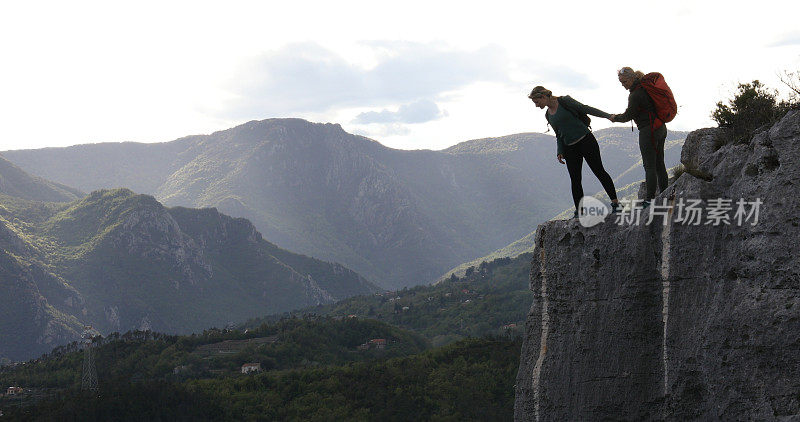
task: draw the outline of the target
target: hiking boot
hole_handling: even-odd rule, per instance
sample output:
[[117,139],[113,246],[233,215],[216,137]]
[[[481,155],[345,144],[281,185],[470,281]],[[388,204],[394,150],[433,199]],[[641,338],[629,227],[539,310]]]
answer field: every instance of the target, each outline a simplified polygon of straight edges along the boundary
[[641,205],[641,209],[644,210],[648,208],[650,206],[651,202],[650,200],[644,200]]
[[611,205],[611,213],[614,214],[621,212],[621,204],[618,202],[612,202]]
[[572,219],[577,219],[579,217],[578,212],[577,210],[576,210],[571,218]]

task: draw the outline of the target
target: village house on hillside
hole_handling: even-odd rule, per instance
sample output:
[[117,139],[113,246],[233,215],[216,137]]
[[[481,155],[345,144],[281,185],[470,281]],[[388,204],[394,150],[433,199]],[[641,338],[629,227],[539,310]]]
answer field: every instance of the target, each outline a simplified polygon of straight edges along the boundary
[[358,350],[367,350],[371,348],[375,348],[376,349],[381,350],[385,349],[386,345],[386,339],[373,339],[358,346]]
[[241,373],[243,374],[247,374],[251,372],[259,372],[262,370],[261,365],[260,363],[246,363],[242,365],[241,369]]
[[10,386],[12,387],[8,387],[6,394],[7,396],[11,396],[18,395],[23,393],[23,389],[21,387],[15,386]]

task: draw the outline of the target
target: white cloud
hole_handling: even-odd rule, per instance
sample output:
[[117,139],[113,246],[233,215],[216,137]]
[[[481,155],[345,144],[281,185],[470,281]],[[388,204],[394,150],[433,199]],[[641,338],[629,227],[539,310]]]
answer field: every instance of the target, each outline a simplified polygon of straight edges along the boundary
[[796,31],[784,34],[777,40],[768,45],[770,47],[779,47],[800,45],[800,31]]
[[388,123],[406,123],[410,124],[419,123],[424,123],[444,117],[448,114],[441,110],[436,103],[430,100],[421,100],[416,102],[400,106],[397,111],[392,111],[384,109],[379,112],[373,111],[361,113],[351,122],[357,124]]
[[219,113],[236,118],[261,118],[265,116],[286,116],[309,112],[313,113],[324,112],[336,108],[387,106],[417,101],[421,98],[433,98],[479,81],[508,82],[508,62],[502,49],[493,45],[472,51],[453,49],[437,44],[403,43],[369,43],[378,58],[375,66],[367,68],[354,64],[345,57],[315,43],[290,44],[282,49],[261,55],[241,68],[230,85],[234,97]]
[[389,123],[387,124],[377,125],[373,127],[369,126],[365,126],[353,129],[352,128],[352,133],[363,136],[375,139],[375,138],[396,137],[405,137],[412,133],[411,132],[410,128],[406,125],[395,123]]
[[541,82],[536,84],[538,85],[569,87],[573,89],[596,89],[599,85],[593,78],[584,73],[582,69],[574,69],[565,65],[556,65],[545,63],[538,61],[530,61],[527,65],[536,80]]
[[[85,0],[70,2],[44,0],[33,2],[5,2],[0,5],[0,38],[13,41],[3,44],[0,72],[0,113],[4,121],[0,150],[64,145],[97,141],[167,141],[185,135],[222,130],[251,119],[295,117],[342,124],[347,130],[373,133],[379,142],[399,148],[443,148],[466,139],[545,129],[541,115],[524,96],[538,83],[608,112],[624,111],[627,95],[616,82],[615,69],[624,66],[663,73],[679,100],[680,112],[669,128],[689,130],[714,124],[708,116],[717,101],[727,98],[736,83],[758,79],[772,87],[781,87],[777,75],[800,65],[797,0],[770,0],[754,5],[720,0],[660,2],[553,2],[507,1],[500,7],[488,3],[409,0],[402,3],[384,3],[365,0],[273,2],[246,0],[228,3],[180,0],[165,2],[143,0],[134,4]],[[447,117],[429,112],[413,118],[399,116],[401,109],[423,100],[433,102]],[[390,123],[356,124],[358,114],[372,112],[371,119],[398,120]]]

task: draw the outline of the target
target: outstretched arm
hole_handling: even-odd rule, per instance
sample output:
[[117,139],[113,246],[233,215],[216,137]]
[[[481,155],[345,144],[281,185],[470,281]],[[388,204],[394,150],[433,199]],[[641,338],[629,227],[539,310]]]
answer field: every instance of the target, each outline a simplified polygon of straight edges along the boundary
[[642,91],[644,89],[636,89],[629,95],[628,106],[623,114],[618,114],[613,116],[612,121],[617,122],[627,122],[633,119],[643,107],[643,103],[646,99],[641,96],[648,95]]
[[571,101],[569,105],[573,108],[581,111],[586,114],[598,117],[605,118],[610,118],[610,114],[598,109],[581,103],[569,97],[566,101]]

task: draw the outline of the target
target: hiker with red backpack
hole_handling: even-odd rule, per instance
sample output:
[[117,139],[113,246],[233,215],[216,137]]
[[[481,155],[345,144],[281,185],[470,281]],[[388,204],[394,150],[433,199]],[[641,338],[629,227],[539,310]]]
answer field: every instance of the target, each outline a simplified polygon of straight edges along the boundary
[[545,117],[556,133],[558,161],[563,164],[565,159],[571,182],[572,194],[575,206],[574,218],[578,217],[580,202],[584,195],[581,181],[582,175],[582,164],[585,159],[589,167],[601,183],[612,202],[611,206],[612,212],[617,212],[619,205],[613,181],[604,168],[602,162],[598,143],[591,131],[589,126],[591,121],[587,114],[610,119],[610,114],[583,104],[567,96],[555,97],[551,91],[541,86],[536,86],[528,96],[536,106],[542,109],[546,108]]
[[618,72],[618,78],[623,87],[630,91],[627,108],[624,113],[610,116],[610,121],[615,122],[626,122],[633,119],[639,131],[639,145],[646,177],[646,197],[643,203],[643,208],[647,208],[654,197],[656,192],[656,187],[663,191],[667,188],[668,177],[664,160],[664,148],[667,131],[665,123],[670,122],[678,110],[672,93],[661,74],[653,72],[646,75],[629,67],[623,67]]

